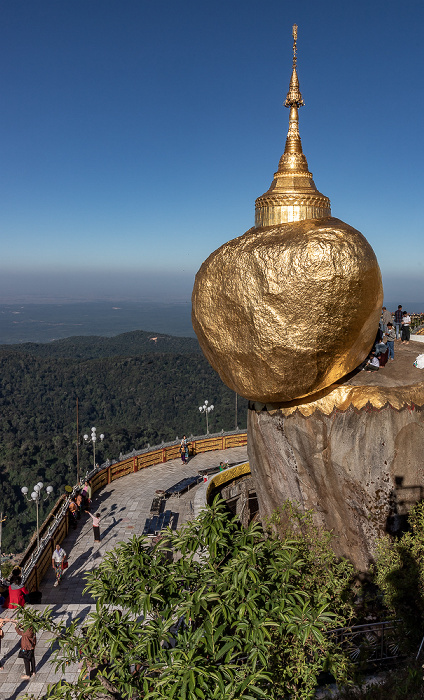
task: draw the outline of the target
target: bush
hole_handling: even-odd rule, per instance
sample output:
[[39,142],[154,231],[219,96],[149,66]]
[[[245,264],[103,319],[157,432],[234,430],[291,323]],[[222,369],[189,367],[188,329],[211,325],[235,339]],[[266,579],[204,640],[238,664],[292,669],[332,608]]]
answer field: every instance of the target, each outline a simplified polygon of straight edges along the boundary
[[408,519],[412,531],[404,533],[399,539],[393,540],[388,536],[381,539],[377,544],[376,564],[374,568],[375,579],[384,596],[384,602],[393,618],[401,620],[399,637],[405,651],[417,651],[424,634],[424,503],[418,503],[410,512]]
[[36,629],[49,628],[59,642],[58,663],[64,670],[66,662],[84,658],[88,667],[97,669],[97,675],[90,681],[79,680],[74,687],[64,682],[49,690],[48,698],[116,698],[142,697],[146,700],[184,699],[229,700],[277,699],[289,695],[300,700],[314,697],[318,674],[328,669],[340,683],[347,680],[348,663],[327,632],[332,628],[346,624],[350,611],[345,594],[353,571],[347,562],[337,560],[331,550],[329,535],[315,529],[309,516],[302,521],[304,533],[299,530],[299,519],[292,511],[288,512],[287,536],[282,542],[255,524],[244,530],[235,519],[229,520],[224,503],[216,501],[178,533],[168,531],[149,549],[145,539],[136,537],[107,554],[99,568],[87,575],[87,589],[97,602],[97,610],[85,622],[85,635],[79,633],[76,622],[67,629],[53,622],[49,613],[39,614],[26,608],[19,614]]

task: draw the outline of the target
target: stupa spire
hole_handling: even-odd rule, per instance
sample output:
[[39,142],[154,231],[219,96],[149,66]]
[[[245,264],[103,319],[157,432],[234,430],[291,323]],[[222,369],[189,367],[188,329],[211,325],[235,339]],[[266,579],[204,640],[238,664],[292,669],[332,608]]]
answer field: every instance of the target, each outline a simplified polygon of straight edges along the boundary
[[293,27],[293,62],[292,73],[288,93],[284,104],[286,107],[290,107],[297,104],[297,107],[304,106],[304,104],[301,93],[300,94],[299,82],[297,74],[297,27],[296,23]]
[[284,152],[280,159],[278,169],[268,191],[256,200],[255,226],[260,227],[274,225],[307,219],[322,218],[331,215],[330,200],[318,191],[313,180],[312,173],[309,172],[307,160],[303,153],[299,129],[299,121],[298,110],[304,103],[300,90],[299,81],[297,73],[297,24],[293,28],[293,59],[292,72],[289,87],[284,106],[290,108],[289,121],[289,127]]

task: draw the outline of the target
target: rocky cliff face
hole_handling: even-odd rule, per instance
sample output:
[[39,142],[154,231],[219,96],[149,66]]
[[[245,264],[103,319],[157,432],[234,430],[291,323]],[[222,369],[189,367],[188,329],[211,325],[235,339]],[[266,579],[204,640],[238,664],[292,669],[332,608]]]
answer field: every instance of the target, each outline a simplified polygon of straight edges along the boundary
[[411,504],[421,499],[424,482],[424,408],[408,404],[399,410],[388,404],[381,409],[368,404],[358,410],[351,405],[347,410],[334,410],[327,415],[319,409],[305,417],[299,410],[286,415],[284,409],[272,411],[248,410],[248,455],[257,493],[262,521],[266,520],[288,499],[299,504],[301,510],[314,509],[316,521],[335,533],[334,548],[336,553],[347,556],[359,570],[366,570],[373,558],[376,539],[385,533],[395,515],[404,513]]

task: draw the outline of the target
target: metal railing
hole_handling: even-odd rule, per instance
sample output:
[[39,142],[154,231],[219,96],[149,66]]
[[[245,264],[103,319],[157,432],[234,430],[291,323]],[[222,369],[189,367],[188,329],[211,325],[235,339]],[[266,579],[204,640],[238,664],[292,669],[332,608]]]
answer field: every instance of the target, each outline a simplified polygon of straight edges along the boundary
[[344,650],[354,664],[382,663],[396,660],[402,657],[397,639],[399,634],[399,628],[400,620],[383,622],[376,622],[343,628],[338,628],[329,632],[330,637],[335,637],[336,644]]

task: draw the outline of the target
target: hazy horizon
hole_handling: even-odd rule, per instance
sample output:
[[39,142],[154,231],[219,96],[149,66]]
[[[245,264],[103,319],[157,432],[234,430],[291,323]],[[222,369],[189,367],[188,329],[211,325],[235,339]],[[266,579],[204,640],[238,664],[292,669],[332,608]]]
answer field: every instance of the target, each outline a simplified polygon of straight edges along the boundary
[[[0,276],[0,304],[60,304],[111,301],[109,302],[184,303],[190,302],[195,275],[195,271],[181,271],[151,270],[147,272],[129,271],[116,269],[104,271],[66,270],[35,272],[24,270],[7,271]],[[412,274],[405,278],[401,275],[383,274],[384,302],[386,306],[396,308],[397,304],[418,306],[424,310],[424,290],[422,278]]]
[[[196,337],[191,322],[191,304],[189,300],[172,302],[160,301],[76,301],[69,300],[64,302],[44,303],[33,303],[0,304],[0,345],[13,345],[30,342],[45,343],[76,336],[98,336],[109,337],[132,331],[141,330],[156,334],[164,334],[176,336]],[[403,309],[413,313],[424,312],[424,304],[414,302],[402,299]],[[398,302],[389,301],[385,303],[391,312],[397,308]]]

